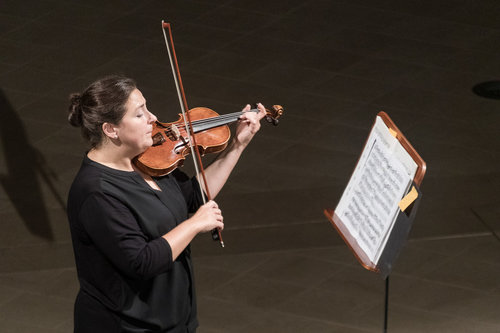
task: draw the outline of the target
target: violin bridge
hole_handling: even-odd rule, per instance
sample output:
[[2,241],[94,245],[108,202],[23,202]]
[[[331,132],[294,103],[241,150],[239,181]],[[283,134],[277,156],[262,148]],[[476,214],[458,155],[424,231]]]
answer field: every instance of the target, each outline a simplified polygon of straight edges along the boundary
[[169,139],[173,141],[177,141],[178,140],[180,136],[180,132],[178,128],[175,124],[172,124],[168,132],[166,132]]

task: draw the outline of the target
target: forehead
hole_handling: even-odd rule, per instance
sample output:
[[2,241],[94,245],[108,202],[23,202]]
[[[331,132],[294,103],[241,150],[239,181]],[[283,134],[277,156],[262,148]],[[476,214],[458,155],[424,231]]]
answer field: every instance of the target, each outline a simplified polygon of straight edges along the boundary
[[127,112],[128,111],[132,111],[140,107],[145,104],[146,101],[141,92],[139,89],[134,89],[130,95],[126,103]]

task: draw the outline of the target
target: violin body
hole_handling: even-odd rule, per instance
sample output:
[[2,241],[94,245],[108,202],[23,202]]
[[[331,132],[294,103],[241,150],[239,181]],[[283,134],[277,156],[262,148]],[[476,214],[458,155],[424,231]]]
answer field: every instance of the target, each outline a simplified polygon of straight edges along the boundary
[[[153,126],[152,136],[153,138],[153,145],[134,159],[135,165],[142,171],[152,176],[162,176],[168,174],[176,168],[182,166],[187,156],[190,153],[189,134],[185,126],[184,117],[179,113],[179,119],[171,123],[162,123],[157,121]],[[221,125],[205,129],[201,128],[196,124],[204,124],[212,122],[220,115],[214,111],[205,107],[197,107],[188,111],[189,117],[193,124],[195,139],[200,155],[219,152],[223,150],[227,147],[231,134],[230,130],[228,125]]]
[[[144,152],[136,157],[133,162],[140,170],[151,176],[164,176],[183,164],[187,155],[190,153],[191,143],[190,143],[191,132],[186,126],[185,118],[180,113],[178,121],[168,123],[156,122],[153,126],[152,136],[153,140],[153,145]],[[222,151],[227,147],[231,134],[228,124],[237,121],[242,114],[242,111],[224,115],[220,115],[216,112],[206,107],[197,107],[187,111],[187,118],[191,120],[192,133],[194,133],[194,138],[191,139],[197,146],[200,156],[210,153],[216,153]],[[266,109],[266,120],[274,125],[278,125],[278,119],[283,113],[283,108],[279,105],[273,105],[272,110]],[[252,109],[244,112],[259,112],[259,109]]]

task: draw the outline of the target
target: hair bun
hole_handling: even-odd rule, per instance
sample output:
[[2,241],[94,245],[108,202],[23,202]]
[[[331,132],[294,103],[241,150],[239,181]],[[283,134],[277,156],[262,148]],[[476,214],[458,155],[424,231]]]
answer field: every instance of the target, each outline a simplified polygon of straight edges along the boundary
[[77,127],[81,127],[82,125],[82,113],[81,102],[82,96],[78,93],[74,93],[70,95],[70,100],[68,120],[71,125]]

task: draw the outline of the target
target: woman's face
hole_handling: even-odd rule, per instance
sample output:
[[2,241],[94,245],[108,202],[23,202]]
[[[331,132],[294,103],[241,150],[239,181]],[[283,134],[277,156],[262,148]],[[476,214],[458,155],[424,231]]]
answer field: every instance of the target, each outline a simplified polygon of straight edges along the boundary
[[130,95],[125,105],[126,111],[121,121],[115,128],[120,142],[128,147],[133,151],[137,151],[137,154],[141,153],[151,146],[153,142],[151,134],[153,126],[151,125],[158,119],[146,108],[146,101],[141,92],[136,88]]

